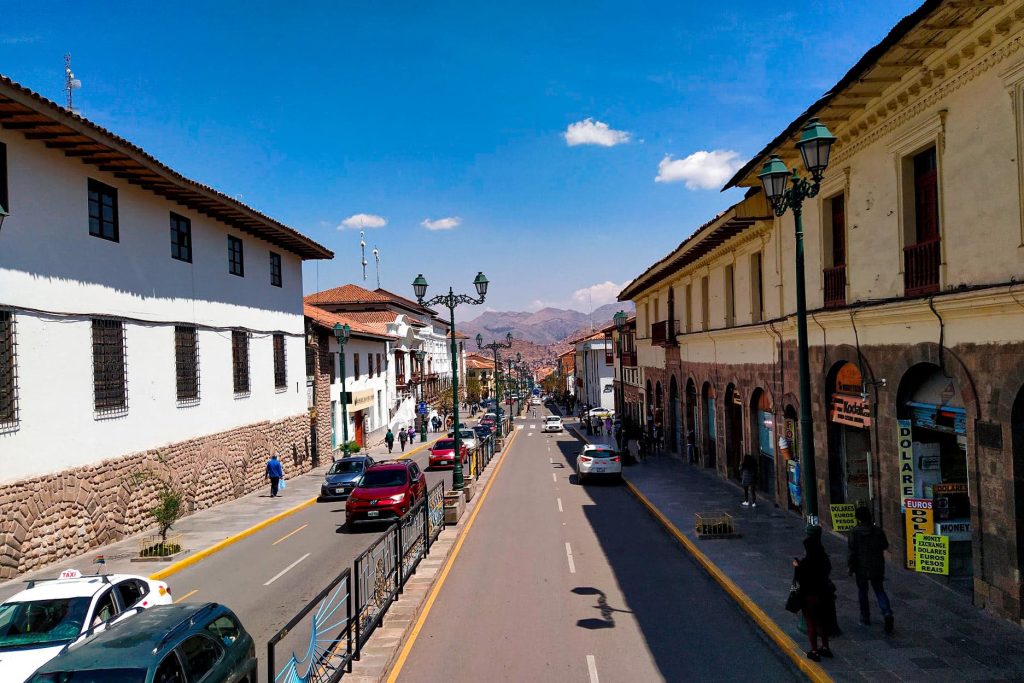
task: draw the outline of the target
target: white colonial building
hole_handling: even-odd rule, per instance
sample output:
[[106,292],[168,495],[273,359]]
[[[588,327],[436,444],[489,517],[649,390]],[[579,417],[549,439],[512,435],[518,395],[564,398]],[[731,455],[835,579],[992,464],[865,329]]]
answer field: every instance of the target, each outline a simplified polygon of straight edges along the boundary
[[579,403],[615,411],[614,357],[611,338],[603,330],[591,335],[572,342],[575,350],[575,360],[574,364],[577,389],[576,396]]
[[[190,509],[206,507],[257,488],[270,453],[282,455],[287,473],[308,470],[311,464],[305,382],[301,260],[332,257],[331,252],[299,233],[221,193],[181,176],[132,144],[0,76],[0,204],[9,213],[0,230],[0,458],[3,462],[0,524],[5,550],[0,559],[0,576],[7,577],[147,527],[155,487],[133,475],[147,471],[182,488]],[[49,534],[58,525],[79,530],[74,539],[55,544]]]

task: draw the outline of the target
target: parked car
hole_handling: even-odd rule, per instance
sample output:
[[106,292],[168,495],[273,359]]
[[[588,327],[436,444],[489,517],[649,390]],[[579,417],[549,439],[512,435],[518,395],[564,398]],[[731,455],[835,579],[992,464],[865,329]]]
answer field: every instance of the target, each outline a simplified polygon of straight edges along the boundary
[[538,396],[534,396],[529,399],[529,404],[532,405],[537,406],[541,405],[541,400]]
[[366,468],[375,463],[371,456],[351,456],[342,458],[334,462],[326,473],[321,487],[320,500],[346,499],[355,487],[356,482],[362,475]]
[[479,441],[482,445],[488,442],[493,438],[494,433],[494,429],[488,425],[478,424],[472,428],[476,434]]
[[[479,440],[475,432],[472,428],[463,428],[459,430],[460,442],[465,445],[467,449],[471,452],[475,451],[479,446]],[[447,434],[448,438],[453,438],[455,434],[454,429]]]
[[[434,442],[429,452],[428,461],[429,468],[454,467],[455,449],[455,443],[453,438],[443,438]],[[460,449],[462,456],[462,462],[465,463],[468,458],[468,450],[464,444],[460,444]]]
[[589,415],[593,418],[605,419],[614,415],[613,411],[606,408],[601,407],[597,407],[590,410]]
[[606,446],[587,444],[578,456],[576,465],[577,473],[577,483],[582,484],[586,478],[590,478],[596,475],[606,475],[621,478],[622,474],[622,466],[621,457],[612,449]]
[[172,603],[171,592],[166,583],[132,575],[83,575],[77,570],[69,569],[61,572],[59,578],[48,580],[30,580],[25,588],[0,605],[0,681],[7,683],[20,683],[30,678],[37,669],[58,654],[66,646],[86,635],[101,631],[114,622],[156,605]]
[[410,459],[379,462],[366,469],[346,503],[346,522],[350,527],[359,522],[389,520],[400,518],[421,499],[426,496],[426,485],[425,478],[416,463]]
[[562,432],[564,428],[561,417],[552,415],[545,416],[542,431],[545,432]]
[[131,619],[112,625],[109,629],[68,647],[39,670],[31,679],[31,683],[189,683],[257,683],[257,663],[254,642],[231,609],[215,603],[183,603],[160,606],[146,611]]

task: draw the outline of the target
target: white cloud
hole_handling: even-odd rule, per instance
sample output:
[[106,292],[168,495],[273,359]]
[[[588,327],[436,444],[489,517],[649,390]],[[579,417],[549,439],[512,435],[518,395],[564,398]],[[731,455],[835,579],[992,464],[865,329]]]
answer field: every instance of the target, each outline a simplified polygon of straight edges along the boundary
[[458,217],[446,217],[435,220],[426,219],[421,222],[421,225],[428,230],[433,231],[451,230],[461,224],[462,220]]
[[355,214],[343,220],[337,227],[338,230],[352,229],[379,228],[387,225],[387,220],[383,217],[371,214],[359,213],[361,214]]
[[606,123],[589,118],[569,125],[564,134],[564,138],[569,146],[584,145],[595,145],[610,147],[628,142],[631,138],[630,132],[611,129]]
[[684,182],[687,189],[717,189],[724,185],[743,164],[738,152],[730,150],[716,150],[712,151],[697,151],[682,159],[674,159],[667,154],[658,165],[658,174],[654,181],[667,183],[676,182]]
[[599,283],[574,291],[572,295],[573,301],[580,305],[598,307],[607,304],[615,302],[618,294],[630,281],[618,284],[609,280],[602,283]]

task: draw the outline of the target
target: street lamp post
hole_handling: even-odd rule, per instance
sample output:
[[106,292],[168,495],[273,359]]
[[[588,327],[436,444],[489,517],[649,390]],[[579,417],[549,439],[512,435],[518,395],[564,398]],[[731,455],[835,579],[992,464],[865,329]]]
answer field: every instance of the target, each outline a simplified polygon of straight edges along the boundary
[[800,139],[796,145],[800,152],[804,166],[811,174],[811,180],[799,177],[795,168],[790,172],[778,155],[772,155],[764,165],[759,177],[776,216],[783,216],[787,208],[792,210],[795,224],[796,282],[798,337],[798,358],[800,389],[800,435],[802,448],[801,461],[807,528],[808,534],[820,534],[820,522],[818,514],[817,484],[812,420],[804,262],[804,238],[802,218],[802,205],[805,200],[817,196],[824,173],[828,165],[831,147],[836,139],[817,118],[811,118],[802,129]]
[[343,325],[337,322],[333,329],[339,348],[340,370],[342,385],[341,399],[342,411],[343,441],[343,454],[348,455],[348,415],[347,410],[348,398],[346,386],[346,368],[344,347],[350,336],[351,328],[347,323]]
[[467,295],[455,294],[450,286],[448,295],[438,295],[428,301],[424,301],[428,284],[422,274],[417,275],[412,284],[418,303],[422,306],[432,306],[438,304],[445,306],[450,311],[450,348],[452,368],[452,383],[454,450],[455,454],[453,469],[453,490],[460,490],[464,489],[464,482],[461,458],[461,446],[458,409],[459,405],[458,386],[458,348],[457,344],[454,311],[459,304],[479,305],[484,302],[489,282],[482,272],[478,272],[473,282],[480,299],[475,299]]
[[[476,339],[477,345],[479,350],[488,349],[493,350],[495,379],[497,383],[497,375],[499,371],[499,349],[504,348],[511,348],[513,343],[513,336],[510,331],[506,336],[506,341],[504,343],[497,341],[484,345],[482,334],[477,334]],[[496,436],[500,438],[502,436],[500,419],[497,424]]]
[[624,390],[624,379],[622,365],[622,337],[626,326],[627,314],[621,310],[612,317],[618,334],[616,353],[619,363],[619,400],[615,410],[621,422],[624,418],[625,409]]
[[[425,402],[424,381],[425,383],[424,370],[424,361],[426,354],[422,348],[415,351],[415,357],[419,364],[420,372],[420,403]],[[427,422],[425,413],[420,412],[419,416],[421,428],[420,433],[421,443],[426,442]]]

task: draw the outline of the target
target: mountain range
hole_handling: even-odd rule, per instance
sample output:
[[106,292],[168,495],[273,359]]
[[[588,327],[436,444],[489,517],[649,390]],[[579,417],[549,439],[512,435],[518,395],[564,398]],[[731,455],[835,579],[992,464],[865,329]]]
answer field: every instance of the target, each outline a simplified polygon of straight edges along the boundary
[[502,340],[509,331],[515,339],[542,346],[557,345],[592,328],[599,329],[611,323],[613,315],[620,310],[634,311],[630,303],[613,303],[599,307],[589,314],[570,309],[562,309],[547,307],[534,312],[510,311],[487,311],[476,318],[459,325],[458,330],[472,338],[478,333],[482,334],[486,343],[495,340]]

